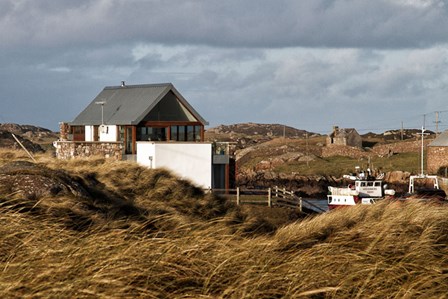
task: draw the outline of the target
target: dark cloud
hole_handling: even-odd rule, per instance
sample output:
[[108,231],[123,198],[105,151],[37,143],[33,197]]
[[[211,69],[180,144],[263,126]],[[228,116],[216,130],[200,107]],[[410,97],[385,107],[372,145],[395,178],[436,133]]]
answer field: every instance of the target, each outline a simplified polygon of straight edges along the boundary
[[152,1],[136,0],[97,0],[69,1],[0,0],[0,106],[0,122],[30,123],[56,129],[59,121],[71,121],[106,85],[118,85],[122,79],[131,84],[171,82],[212,125],[246,122],[282,123],[313,131],[326,132],[334,125],[364,128],[367,122],[378,129],[388,126],[397,127],[400,121],[418,127],[422,122],[418,115],[443,108],[448,87],[446,43],[448,35],[446,1],[428,0],[305,0],[301,1],[285,0],[211,1],[188,0]]
[[79,44],[102,44],[126,42],[146,42],[170,44],[198,44],[222,47],[338,47],[392,48],[425,47],[446,42],[448,38],[448,15],[445,1],[360,0],[356,1],[340,0],[305,0],[301,1],[289,0],[208,1],[186,0],[157,1],[125,0],[44,1],[25,0],[20,1],[7,0],[2,2],[0,12],[0,39],[4,42],[2,47],[22,45],[46,47]]

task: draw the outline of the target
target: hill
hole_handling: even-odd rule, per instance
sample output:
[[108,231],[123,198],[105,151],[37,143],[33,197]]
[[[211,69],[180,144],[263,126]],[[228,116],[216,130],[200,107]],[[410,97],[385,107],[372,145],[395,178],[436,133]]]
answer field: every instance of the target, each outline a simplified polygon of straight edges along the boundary
[[[128,162],[112,162],[101,159],[91,160],[59,161],[44,155],[37,155],[38,164],[22,161],[27,158],[18,152],[0,151],[0,176],[3,180],[0,190],[0,266],[2,270],[0,294],[3,298],[42,297],[84,298],[101,297],[128,298],[359,298],[440,298],[445,296],[448,286],[447,207],[416,202],[401,203],[385,202],[372,206],[358,206],[292,222],[282,215],[283,223],[275,226],[265,219],[250,216],[226,200],[203,192],[163,170],[149,170]],[[16,183],[37,177],[45,181],[38,189],[31,189]]]
[[42,152],[48,149],[52,149],[52,142],[58,139],[58,134],[53,132],[50,130],[41,127],[30,125],[22,125],[10,123],[4,123],[0,125],[0,148],[15,149],[21,148],[20,147],[10,133],[14,134],[25,147],[29,151],[34,153],[38,152]]
[[272,138],[278,137],[299,138],[304,138],[307,134],[310,136],[320,135],[319,134],[308,132],[304,130],[297,129],[289,126],[278,124],[268,124],[246,123],[241,123],[239,124],[223,125],[213,128],[207,129],[207,134],[225,135],[229,135],[245,137],[256,136],[260,136]]
[[4,124],[0,124],[0,130],[5,131],[6,131],[19,135],[24,135],[30,138],[41,137],[39,138],[48,137],[55,137],[56,135],[57,134],[48,129],[36,126],[30,125],[22,125],[11,123],[2,123]]
[[[346,182],[340,178],[345,174],[351,173],[357,165],[365,169],[369,167],[378,171],[387,173],[386,178],[401,178],[388,183],[398,192],[404,192],[407,187],[407,180],[410,174],[419,172],[419,155],[421,143],[419,137],[420,130],[393,130],[382,133],[369,133],[362,135],[363,143],[363,148],[341,147],[325,147],[326,136],[304,131],[278,124],[261,124],[247,123],[216,127],[208,130],[204,135],[209,142],[224,141],[230,142],[230,149],[236,160],[236,185],[245,188],[267,188],[278,186],[293,191],[302,196],[323,198],[327,192],[328,185],[344,185]],[[8,132],[14,132],[30,152],[40,152],[45,150],[51,153],[55,150],[51,144],[59,136],[49,130],[37,127],[12,124],[4,124],[0,127],[9,131],[0,131],[0,147],[18,150],[19,146]],[[431,134],[426,140],[427,143],[435,134]]]

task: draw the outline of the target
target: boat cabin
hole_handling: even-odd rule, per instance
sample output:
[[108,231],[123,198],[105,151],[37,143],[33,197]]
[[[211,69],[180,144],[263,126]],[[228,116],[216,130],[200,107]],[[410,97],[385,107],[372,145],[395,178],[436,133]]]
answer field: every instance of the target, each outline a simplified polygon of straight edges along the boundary
[[382,197],[384,196],[384,192],[387,185],[383,184],[383,181],[379,180],[358,180],[354,182],[354,189],[359,192],[359,197],[371,197],[373,198],[378,197]]

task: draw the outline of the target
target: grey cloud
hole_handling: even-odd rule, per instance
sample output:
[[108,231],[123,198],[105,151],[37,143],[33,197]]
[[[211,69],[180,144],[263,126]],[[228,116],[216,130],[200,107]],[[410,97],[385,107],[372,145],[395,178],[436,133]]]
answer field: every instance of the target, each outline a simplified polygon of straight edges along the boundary
[[171,0],[173,1],[112,0],[56,1],[39,1],[26,0],[18,2],[7,1],[2,4],[3,14],[0,19],[0,39],[5,42],[2,47],[9,45],[50,46],[69,46],[76,43],[85,45],[130,42],[148,42],[170,44],[198,44],[229,47],[335,47],[392,48],[423,47],[448,42],[448,15],[445,1],[432,1],[430,5],[404,5],[395,0],[380,0],[376,1],[364,0],[353,1],[337,0],[279,0],[219,1]]

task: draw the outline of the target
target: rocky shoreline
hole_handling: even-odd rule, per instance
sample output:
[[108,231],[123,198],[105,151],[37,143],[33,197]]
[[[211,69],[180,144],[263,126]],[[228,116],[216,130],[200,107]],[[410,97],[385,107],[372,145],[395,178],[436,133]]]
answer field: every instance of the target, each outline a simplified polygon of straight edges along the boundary
[[[330,176],[319,176],[321,175],[306,176],[295,174],[290,174],[278,173],[271,171],[250,171],[240,172],[237,176],[236,183],[240,188],[255,189],[263,189],[272,188],[277,185],[280,188],[284,188],[290,191],[294,191],[298,196],[313,198],[325,198],[328,192],[328,186],[333,186],[340,187],[347,186],[351,181],[347,179]],[[384,181],[388,184],[388,188],[394,189],[398,195],[406,193],[408,189],[408,186],[410,173],[401,171],[393,171],[385,174]]]

